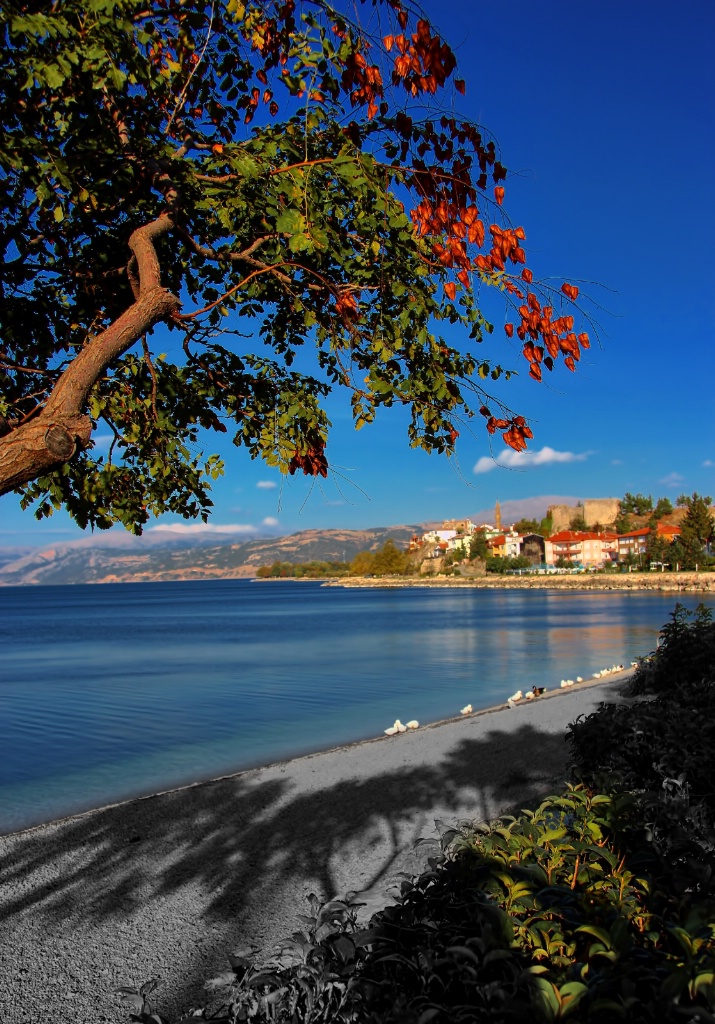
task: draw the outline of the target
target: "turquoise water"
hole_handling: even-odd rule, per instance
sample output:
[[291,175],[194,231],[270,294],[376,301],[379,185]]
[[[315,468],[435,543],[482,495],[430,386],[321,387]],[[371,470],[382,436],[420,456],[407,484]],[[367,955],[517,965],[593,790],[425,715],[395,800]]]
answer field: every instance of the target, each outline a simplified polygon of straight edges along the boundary
[[[615,662],[628,662],[654,648],[659,629],[674,607],[676,597],[649,593],[462,590],[352,590],[321,587],[318,582],[254,583],[246,581],[189,582],[0,589],[0,730],[0,833],[136,795],[216,776],[377,735],[397,717],[426,723],[454,716],[468,701],[476,708],[503,702],[516,686],[557,685],[562,677],[585,676]],[[681,602],[693,608],[700,598],[689,594]]]

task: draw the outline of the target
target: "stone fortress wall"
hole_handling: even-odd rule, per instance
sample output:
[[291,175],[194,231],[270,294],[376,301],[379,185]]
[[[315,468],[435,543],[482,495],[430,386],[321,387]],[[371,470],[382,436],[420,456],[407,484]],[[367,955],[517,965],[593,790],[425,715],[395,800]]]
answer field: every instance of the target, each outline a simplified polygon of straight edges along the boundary
[[588,527],[601,526],[613,524],[619,513],[620,501],[616,498],[602,498],[600,499],[584,499],[583,507],[566,505],[557,505],[549,507],[548,514],[552,519],[554,533],[569,529],[571,521],[581,513]]

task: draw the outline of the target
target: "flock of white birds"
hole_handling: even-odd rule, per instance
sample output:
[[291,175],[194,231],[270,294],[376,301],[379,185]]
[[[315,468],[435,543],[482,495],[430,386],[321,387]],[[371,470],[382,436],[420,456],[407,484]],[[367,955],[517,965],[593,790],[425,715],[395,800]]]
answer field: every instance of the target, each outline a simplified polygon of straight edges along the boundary
[[[525,693],[519,689],[507,699],[507,706],[512,709],[522,700],[530,701],[539,697],[546,691],[546,687],[531,686],[533,687]],[[419,722],[415,719],[404,724],[397,718],[392,726],[384,730],[385,735],[392,736],[419,728]],[[592,679],[600,679],[616,673],[624,671],[624,664],[615,664],[609,668],[604,668],[592,674]],[[563,679],[560,683],[560,688],[564,689],[583,682],[583,677],[578,676],[574,679]],[[472,714],[474,709],[471,703],[460,709],[460,714],[464,716]],[[632,661],[630,667],[636,667],[638,662]]]

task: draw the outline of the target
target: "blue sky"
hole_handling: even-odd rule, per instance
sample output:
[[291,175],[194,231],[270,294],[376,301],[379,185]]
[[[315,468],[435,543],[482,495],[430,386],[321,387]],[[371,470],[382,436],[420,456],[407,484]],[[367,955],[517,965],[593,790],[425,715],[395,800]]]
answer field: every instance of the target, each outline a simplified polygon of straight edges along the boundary
[[[500,303],[486,306],[496,323],[494,356],[521,373],[498,392],[514,409],[529,417],[535,436],[529,458],[514,459],[498,439],[491,458],[489,439],[480,424],[462,435],[456,461],[411,451],[407,446],[404,414],[394,410],[358,434],[352,429],[346,397],[338,394],[328,405],[334,428],[328,455],[336,474],[318,485],[302,478],[287,479],[227,447],[227,475],[215,485],[213,528],[238,535],[257,528],[282,533],[309,528],[350,528],[420,522],[471,514],[506,501],[555,497],[621,496],[626,490],[675,497],[683,491],[715,494],[713,321],[715,312],[714,261],[715,73],[711,47],[715,32],[715,3],[704,0],[678,5],[631,0],[605,0],[598,4],[512,0],[489,6],[462,0],[447,5],[428,0],[423,7],[456,50],[467,89],[459,109],[494,131],[508,170],[505,205],[513,221],[526,227],[527,262],[537,276],[571,280],[600,305],[601,343],[587,352],[573,375],[560,364],[544,385],[528,379],[526,363],[504,338]],[[82,536],[62,513],[40,524],[10,495],[0,498],[0,546],[49,544]]]

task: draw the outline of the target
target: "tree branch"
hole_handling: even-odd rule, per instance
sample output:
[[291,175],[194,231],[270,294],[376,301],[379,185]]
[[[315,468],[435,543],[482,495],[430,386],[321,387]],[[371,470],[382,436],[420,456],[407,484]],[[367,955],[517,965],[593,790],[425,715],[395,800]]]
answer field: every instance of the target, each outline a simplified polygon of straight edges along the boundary
[[165,212],[154,221],[134,231],[129,240],[129,247],[132,252],[132,270],[139,285],[139,293],[134,302],[114,323],[90,339],[58,379],[43,408],[30,420],[0,438],[0,494],[4,494],[50,471],[69,459],[89,442],[92,428],[91,420],[84,410],[91,389],[112,362],[124,353],[158,322],[166,319],[180,308],[180,300],[160,284],[160,266],[154,243],[174,227],[173,217]]

